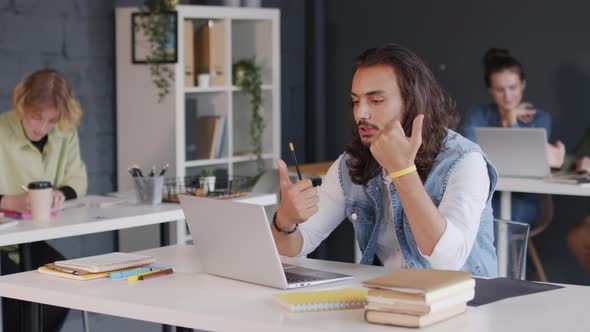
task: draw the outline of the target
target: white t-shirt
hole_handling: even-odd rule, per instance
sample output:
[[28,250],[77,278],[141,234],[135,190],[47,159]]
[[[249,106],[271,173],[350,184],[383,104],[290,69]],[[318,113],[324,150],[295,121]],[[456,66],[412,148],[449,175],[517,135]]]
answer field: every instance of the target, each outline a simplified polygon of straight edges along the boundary
[[[457,165],[450,175],[445,192],[438,208],[440,213],[447,220],[447,226],[430,256],[423,255],[435,269],[442,269],[459,270],[464,264],[468,257],[478,232],[482,212],[487,202],[490,183],[487,174],[486,163],[482,155],[476,152],[470,152]],[[330,168],[318,190],[320,200],[318,212],[299,226],[303,239],[303,245],[300,255],[306,255],[315,249],[338,225],[346,217],[344,211],[345,197],[341,187],[338,172],[341,156]],[[389,220],[380,230],[377,249],[377,255],[388,270],[396,270],[403,267],[403,258],[399,249],[399,244],[393,228],[391,202],[388,202],[388,216],[383,216]],[[392,181],[385,174],[383,182]]]

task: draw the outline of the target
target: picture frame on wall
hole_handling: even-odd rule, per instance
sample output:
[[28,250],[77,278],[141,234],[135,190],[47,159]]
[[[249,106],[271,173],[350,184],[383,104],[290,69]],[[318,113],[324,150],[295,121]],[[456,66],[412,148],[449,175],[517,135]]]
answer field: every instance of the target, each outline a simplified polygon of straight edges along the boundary
[[154,13],[140,12],[132,13],[132,64],[161,63],[177,63],[178,59],[178,16],[176,11],[168,11],[170,12]]

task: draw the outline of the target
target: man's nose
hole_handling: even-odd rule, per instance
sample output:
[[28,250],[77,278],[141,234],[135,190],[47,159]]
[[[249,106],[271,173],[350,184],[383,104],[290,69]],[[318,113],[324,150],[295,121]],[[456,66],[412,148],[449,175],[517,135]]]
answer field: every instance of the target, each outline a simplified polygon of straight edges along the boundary
[[370,114],[369,108],[367,103],[360,102],[358,108],[358,114],[359,118],[364,119],[368,119]]

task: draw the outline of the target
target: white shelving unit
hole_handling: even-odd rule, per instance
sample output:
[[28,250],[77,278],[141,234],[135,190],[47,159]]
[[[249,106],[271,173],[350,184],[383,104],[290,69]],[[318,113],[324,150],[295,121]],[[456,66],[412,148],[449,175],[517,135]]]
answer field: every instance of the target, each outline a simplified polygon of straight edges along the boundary
[[[250,144],[249,129],[251,110],[249,97],[232,84],[232,64],[242,59],[255,57],[256,63],[262,67],[263,89],[263,112],[266,126],[263,136],[263,158],[268,167],[274,167],[273,159],[281,156],[280,137],[280,11],[275,9],[242,8],[206,6],[178,5],[177,9],[178,63],[168,65],[175,72],[175,79],[170,93],[162,102],[158,102],[158,95],[147,65],[133,64],[131,55],[132,41],[131,14],[138,11],[138,7],[120,7],[116,9],[117,154],[118,191],[133,190],[133,184],[126,168],[136,163],[146,170],[153,165],[158,167],[171,163],[165,177],[181,177],[198,174],[203,167],[227,169],[228,176],[255,175],[256,160]],[[220,86],[201,87],[184,85],[184,29],[183,22],[192,19],[195,29],[211,20],[224,22],[225,30],[225,83]],[[198,115],[216,115],[225,117],[224,143],[222,157],[215,159],[197,159],[187,158],[187,135],[192,120],[196,131],[196,119],[187,119],[185,107],[188,99],[196,106]],[[178,235],[180,240],[185,227],[179,227]]]

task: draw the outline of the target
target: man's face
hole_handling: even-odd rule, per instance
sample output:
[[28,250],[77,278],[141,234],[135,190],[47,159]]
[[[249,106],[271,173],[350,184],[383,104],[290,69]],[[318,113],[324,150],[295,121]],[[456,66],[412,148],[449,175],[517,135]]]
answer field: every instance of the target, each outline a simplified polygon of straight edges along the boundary
[[374,66],[357,68],[352,81],[351,98],[355,120],[361,141],[364,145],[369,146],[375,138],[377,133],[381,131],[388,123],[394,120],[401,120],[403,109],[403,103],[399,87],[397,83],[397,77],[393,67],[386,65],[378,65]]
[[508,110],[514,109],[516,107],[521,103],[524,90],[526,86],[526,82],[521,80],[517,72],[510,70],[502,70],[504,71],[494,73],[490,75],[490,83],[489,92],[495,102],[501,109]]
[[26,114],[22,122],[26,135],[28,139],[35,142],[40,140],[52,130],[57,124],[59,120],[60,112],[56,109],[52,107],[38,107],[37,109],[25,112]]

